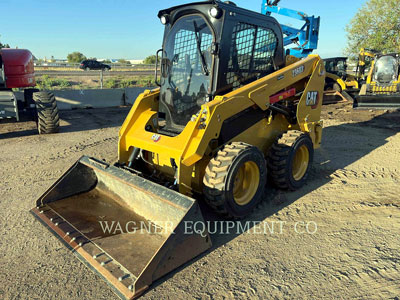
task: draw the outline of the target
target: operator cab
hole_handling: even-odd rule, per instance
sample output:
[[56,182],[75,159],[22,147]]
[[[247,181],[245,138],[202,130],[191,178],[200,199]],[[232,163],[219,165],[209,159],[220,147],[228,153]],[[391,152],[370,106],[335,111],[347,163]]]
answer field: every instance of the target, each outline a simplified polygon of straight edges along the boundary
[[325,66],[326,72],[337,75],[343,79],[346,79],[347,73],[347,57],[334,57],[332,58],[324,59]]
[[376,81],[378,85],[391,85],[395,81],[396,81],[399,75],[399,54],[389,54],[385,55],[377,56],[375,64],[374,69],[373,81]]
[[282,31],[278,22],[272,17],[237,7],[232,2],[224,3],[217,1],[205,1],[173,7],[159,12],[158,17],[165,26],[163,46],[157,53],[157,58],[161,52],[161,71],[160,78],[155,79],[160,88],[160,98],[159,117],[162,121],[162,127],[160,132],[170,135],[178,135],[193,116],[198,113],[202,105],[210,101],[217,95],[222,95],[267,75],[282,67],[285,63],[283,50]]

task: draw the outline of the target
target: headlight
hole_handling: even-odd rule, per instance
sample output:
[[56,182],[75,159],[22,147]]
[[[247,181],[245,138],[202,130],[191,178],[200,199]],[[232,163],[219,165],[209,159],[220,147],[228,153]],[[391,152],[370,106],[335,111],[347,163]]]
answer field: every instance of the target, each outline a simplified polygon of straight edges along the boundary
[[219,8],[215,7],[212,7],[209,11],[210,16],[214,18],[220,18],[222,14],[222,12]]
[[167,15],[162,15],[160,18],[161,23],[164,25],[166,25],[167,24],[169,20],[167,19],[169,19]]

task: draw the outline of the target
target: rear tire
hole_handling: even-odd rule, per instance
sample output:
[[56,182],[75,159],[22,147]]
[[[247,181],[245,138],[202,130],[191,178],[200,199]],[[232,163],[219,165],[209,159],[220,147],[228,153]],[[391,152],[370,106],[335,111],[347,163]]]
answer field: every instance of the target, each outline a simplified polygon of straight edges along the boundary
[[272,180],[277,187],[283,189],[296,190],[304,185],[309,175],[313,159],[314,150],[312,141],[309,135],[301,131],[292,130],[283,134],[280,139],[273,144],[268,155],[268,169]]
[[57,106],[56,100],[53,93],[43,92],[37,92],[33,94],[33,98],[35,102],[37,111],[37,127],[40,134],[44,134],[55,133],[59,131],[59,112]]
[[203,180],[204,186],[203,192],[207,203],[217,213],[227,218],[243,217],[249,214],[261,200],[263,195],[267,177],[266,170],[266,162],[263,154],[257,147],[247,144],[239,142],[234,142],[224,146],[209,163]]

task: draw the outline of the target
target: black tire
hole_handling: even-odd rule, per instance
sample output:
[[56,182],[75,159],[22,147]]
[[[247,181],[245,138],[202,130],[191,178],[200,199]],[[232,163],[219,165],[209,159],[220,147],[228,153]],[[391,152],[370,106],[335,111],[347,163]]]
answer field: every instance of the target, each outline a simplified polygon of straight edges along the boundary
[[[266,169],[266,163],[263,153],[256,147],[240,142],[234,142],[224,146],[208,164],[203,181],[204,185],[203,191],[206,203],[217,213],[227,218],[234,218],[243,217],[249,214],[262,199],[267,178]],[[251,185],[246,189],[247,184]],[[247,178],[247,181],[242,178]]]
[[37,92],[33,94],[33,98],[35,102],[37,111],[37,127],[40,134],[44,134],[55,133],[59,131],[59,112],[57,106],[56,100],[54,94],[46,92]]
[[[309,175],[313,159],[314,152],[312,140],[308,134],[301,131],[292,130],[283,134],[272,146],[269,152],[267,162],[268,160],[268,168],[269,174],[274,184],[279,188],[283,189],[296,190],[304,185]],[[302,159],[300,167],[297,167],[297,162],[299,162],[299,157],[295,155],[308,156],[308,160]]]

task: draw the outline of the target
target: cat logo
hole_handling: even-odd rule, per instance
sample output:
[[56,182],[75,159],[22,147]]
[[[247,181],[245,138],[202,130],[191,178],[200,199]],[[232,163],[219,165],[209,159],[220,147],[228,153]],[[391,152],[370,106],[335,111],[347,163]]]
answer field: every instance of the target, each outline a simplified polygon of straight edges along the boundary
[[161,136],[158,134],[153,134],[151,138],[154,142],[158,142],[160,140]]
[[318,91],[310,91],[308,92],[307,93],[306,100],[306,104],[307,106],[311,106],[312,109],[315,109],[317,106],[319,98]]

